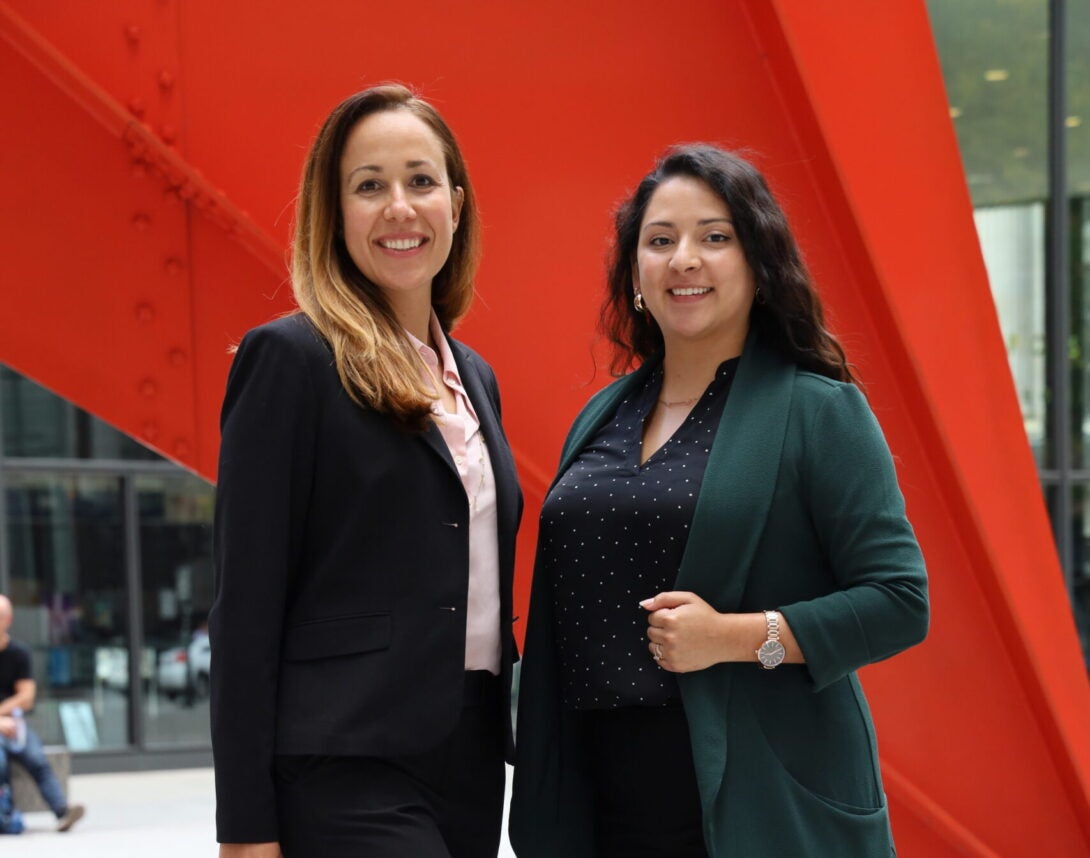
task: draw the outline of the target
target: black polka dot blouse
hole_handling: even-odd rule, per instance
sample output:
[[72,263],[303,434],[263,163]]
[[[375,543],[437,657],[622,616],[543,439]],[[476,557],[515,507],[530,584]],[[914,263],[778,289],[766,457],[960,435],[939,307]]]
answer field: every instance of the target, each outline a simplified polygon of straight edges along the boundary
[[647,613],[637,602],[674,587],[708,457],[737,366],[737,358],[722,363],[715,377],[675,434],[641,466],[639,462],[644,423],[661,391],[662,367],[650,374],[644,384],[619,404],[614,417],[603,426],[546,496],[540,522],[544,567],[552,591],[564,704],[571,709],[593,709],[664,705],[679,696],[675,678],[657,666],[647,648]]

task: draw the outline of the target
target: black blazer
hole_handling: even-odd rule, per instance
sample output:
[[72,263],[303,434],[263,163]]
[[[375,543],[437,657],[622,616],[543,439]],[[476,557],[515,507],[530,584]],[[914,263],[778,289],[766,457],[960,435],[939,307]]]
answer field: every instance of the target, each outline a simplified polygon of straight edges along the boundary
[[[297,314],[257,327],[244,337],[231,368],[221,419],[222,438],[215,515],[216,596],[209,620],[212,648],[212,738],[216,772],[218,837],[221,842],[263,842],[279,840],[272,771],[276,754],[391,756],[420,752],[438,745],[458,722],[463,686],[468,565],[468,499],[438,427],[416,434],[397,427],[389,418],[356,405],[342,388],[329,347],[303,315]],[[501,598],[502,679],[509,690],[516,650],[510,627],[515,538],[523,504],[513,459],[501,427],[498,389],[492,369],[471,349],[449,340],[465,388],[480,419],[496,482]]]

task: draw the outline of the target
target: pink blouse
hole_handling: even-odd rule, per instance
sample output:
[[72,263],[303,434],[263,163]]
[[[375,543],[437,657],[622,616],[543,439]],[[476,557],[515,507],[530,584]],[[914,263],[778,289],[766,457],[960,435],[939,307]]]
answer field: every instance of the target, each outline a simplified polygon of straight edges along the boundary
[[486,670],[498,675],[500,670],[500,606],[496,492],[490,460],[478,417],[462,384],[452,352],[434,311],[429,322],[431,337],[438,346],[438,353],[407,331],[409,339],[429,368],[442,367],[442,381],[454,395],[456,406],[454,413],[446,412],[441,399],[433,402],[433,416],[456,466],[469,502],[469,576],[467,606],[465,670]]

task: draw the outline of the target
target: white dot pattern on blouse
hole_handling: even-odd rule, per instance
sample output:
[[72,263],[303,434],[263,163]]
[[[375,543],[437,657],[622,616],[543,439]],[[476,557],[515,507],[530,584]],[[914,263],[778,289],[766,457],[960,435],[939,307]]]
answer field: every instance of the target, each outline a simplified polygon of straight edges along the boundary
[[679,695],[675,678],[655,664],[646,645],[647,613],[637,602],[672,588],[679,569],[706,464],[739,359],[731,359],[720,366],[715,377],[677,431],[641,466],[639,462],[644,423],[662,389],[661,367],[648,375],[646,382],[619,404],[613,418],[598,431],[545,498],[540,521],[543,567],[551,586],[564,703],[568,708],[589,709],[663,705]]

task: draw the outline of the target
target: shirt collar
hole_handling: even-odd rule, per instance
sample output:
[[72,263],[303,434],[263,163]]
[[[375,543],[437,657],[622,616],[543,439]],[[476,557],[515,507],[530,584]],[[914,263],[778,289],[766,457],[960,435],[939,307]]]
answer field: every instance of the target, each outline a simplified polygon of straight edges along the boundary
[[432,368],[441,366],[444,380],[452,383],[462,390],[463,388],[456,362],[445,334],[433,308],[429,320],[429,332],[438,349],[433,349],[406,329],[405,332],[413,346],[427,365]]

